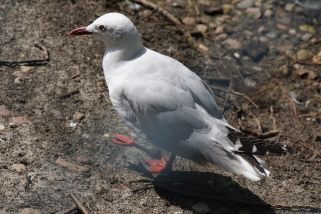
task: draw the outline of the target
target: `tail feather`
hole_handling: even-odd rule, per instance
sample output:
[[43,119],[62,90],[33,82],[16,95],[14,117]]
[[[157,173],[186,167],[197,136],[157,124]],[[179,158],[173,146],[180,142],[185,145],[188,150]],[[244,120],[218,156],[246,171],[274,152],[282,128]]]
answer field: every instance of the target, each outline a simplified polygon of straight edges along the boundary
[[237,146],[237,150],[234,152],[250,155],[265,155],[269,154],[274,155],[284,155],[290,152],[286,145],[271,141],[257,138],[253,136],[237,131],[233,130],[229,130],[228,138]]

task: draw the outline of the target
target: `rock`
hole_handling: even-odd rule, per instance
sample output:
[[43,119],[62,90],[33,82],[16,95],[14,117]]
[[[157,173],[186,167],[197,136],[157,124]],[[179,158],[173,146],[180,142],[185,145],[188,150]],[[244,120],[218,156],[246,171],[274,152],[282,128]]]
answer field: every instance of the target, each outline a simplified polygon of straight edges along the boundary
[[221,33],[223,34],[220,34],[215,37],[215,41],[220,41],[225,39],[229,36],[225,33]]
[[279,35],[274,31],[272,31],[266,34],[266,36],[270,39],[274,39]]
[[25,208],[21,210],[20,210],[19,214],[41,214],[41,211],[36,209],[30,208]]
[[203,44],[199,43],[201,44],[198,44],[198,47],[201,52],[206,53],[209,51],[209,48]]
[[281,23],[277,23],[276,25],[277,29],[284,31],[286,31],[290,28],[286,25]]
[[207,15],[212,16],[216,15],[223,14],[223,7],[221,6],[206,6],[202,8],[203,12]]
[[73,115],[73,120],[79,121],[83,119],[85,116],[86,115],[82,113],[77,111],[77,113],[76,111]]
[[67,169],[67,170],[72,172],[75,173],[85,173],[90,171],[89,167],[80,165],[73,163],[70,162],[59,157],[56,161],[56,164]]
[[312,52],[306,49],[302,49],[298,51],[297,52],[296,54],[297,60],[303,61],[308,59],[312,57],[313,56]]
[[196,21],[194,17],[186,17],[182,19],[182,21],[185,25],[190,26],[191,26],[195,25]]
[[234,8],[233,5],[229,4],[224,4],[223,7],[223,14],[228,14],[232,12]]
[[287,3],[285,6],[285,10],[289,12],[292,12],[294,10],[295,4],[293,3]]
[[78,123],[72,121],[69,123],[69,127],[73,129],[77,128],[78,124]]
[[23,82],[23,78],[22,77],[18,77],[14,79],[14,83],[17,84],[21,84]]
[[222,26],[218,26],[215,31],[214,34],[222,34],[224,31],[224,27]]
[[301,38],[303,41],[307,41],[311,39],[313,36],[313,35],[309,33],[304,33],[306,34],[303,34]]
[[250,57],[254,62],[258,62],[267,54],[269,50],[267,46],[263,43],[259,41],[249,41],[249,42],[245,44],[243,49],[242,50],[243,55]]
[[0,119],[2,117],[6,117],[10,116],[10,112],[7,108],[6,106],[2,105],[0,105]]
[[296,70],[295,73],[302,78],[306,79],[315,80],[317,77],[317,75],[314,71],[305,69],[299,69],[301,70]]
[[0,124],[0,131],[6,130],[4,129],[6,128],[5,125],[1,124]]
[[316,55],[314,55],[312,59],[314,63],[319,64],[321,64],[321,51]]
[[239,49],[241,48],[241,44],[238,40],[230,38],[229,38],[225,40],[224,43],[226,45],[231,49]]
[[274,13],[273,12],[271,9],[267,9],[264,13],[264,16],[267,17],[272,17]]
[[202,33],[205,33],[207,30],[207,26],[204,24],[197,24],[196,28],[197,30],[198,31]]
[[259,36],[259,41],[263,43],[267,43],[269,40],[269,39],[263,36],[261,36],[260,38]]
[[296,29],[292,28],[290,29],[289,29],[288,33],[291,35],[297,35],[297,33]]
[[301,27],[299,27],[301,31],[307,32],[311,34],[315,34],[317,32],[315,28],[313,26],[305,24],[301,25],[299,26]]
[[29,66],[20,66],[20,71],[26,73],[33,69],[33,67]]
[[208,204],[204,202],[200,202],[195,204],[192,206],[192,209],[197,213],[203,213],[201,214],[205,213],[209,213],[210,211],[210,209],[208,205],[206,205]]
[[244,0],[240,2],[236,5],[237,7],[237,8],[241,9],[245,9],[253,6],[255,2],[255,0]]
[[10,127],[15,127],[26,124],[31,124],[31,121],[29,120],[25,117],[13,117],[12,116],[11,121],[9,124]]
[[11,167],[12,169],[20,173],[21,172],[25,171],[26,170],[26,166],[23,164],[12,164]]
[[247,15],[254,18],[254,19],[258,19],[261,18],[262,15],[261,10],[260,8],[256,7],[250,7],[246,9],[246,11]]

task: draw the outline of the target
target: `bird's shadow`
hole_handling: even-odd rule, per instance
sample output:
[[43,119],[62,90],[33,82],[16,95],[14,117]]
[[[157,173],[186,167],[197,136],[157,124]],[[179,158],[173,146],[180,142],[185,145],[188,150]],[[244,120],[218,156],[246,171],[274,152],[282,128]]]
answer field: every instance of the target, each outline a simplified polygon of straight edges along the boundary
[[143,165],[137,165],[131,164],[129,168],[140,173],[144,176],[150,178],[155,190],[160,197],[170,202],[170,204],[182,207],[184,209],[193,211],[193,213],[270,213],[275,213],[275,212],[271,205],[265,202],[251,191],[241,186],[231,178],[210,172],[186,171],[173,171],[168,174],[160,175],[154,177],[145,169]]

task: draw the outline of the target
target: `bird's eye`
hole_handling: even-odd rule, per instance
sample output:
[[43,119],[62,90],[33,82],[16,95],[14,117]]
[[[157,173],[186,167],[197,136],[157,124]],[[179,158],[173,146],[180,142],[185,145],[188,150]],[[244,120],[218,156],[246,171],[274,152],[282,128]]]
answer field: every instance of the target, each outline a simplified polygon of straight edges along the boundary
[[101,31],[106,31],[106,27],[102,25],[100,25],[99,28]]

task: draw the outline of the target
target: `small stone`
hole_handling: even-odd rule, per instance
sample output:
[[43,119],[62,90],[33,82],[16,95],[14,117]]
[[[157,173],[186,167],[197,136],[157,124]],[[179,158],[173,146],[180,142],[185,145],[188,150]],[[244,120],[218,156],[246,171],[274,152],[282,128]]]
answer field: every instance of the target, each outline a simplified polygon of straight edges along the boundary
[[303,34],[301,38],[303,41],[307,41],[311,39],[313,36],[313,35],[309,33],[304,33],[306,34]]
[[21,210],[20,210],[19,214],[41,214],[41,211],[36,209],[30,208],[25,208]]
[[78,123],[72,121],[69,123],[69,127],[73,129],[77,128],[78,124]]
[[290,28],[292,29],[288,29],[290,30],[288,31],[290,35],[297,35],[297,33],[296,29]]
[[13,117],[12,116],[11,121],[9,124],[10,127],[16,127],[20,125],[29,124],[32,122],[25,117]]
[[254,62],[258,62],[267,54],[269,50],[267,46],[263,43],[258,41],[250,41],[246,44],[245,44],[243,49],[242,50],[243,55],[250,57]]
[[222,34],[224,31],[224,27],[222,26],[218,26],[214,32],[214,34]]
[[225,39],[229,36],[225,33],[224,33],[217,35],[215,38],[216,41],[220,41]]
[[199,43],[201,44],[198,44],[198,47],[201,52],[206,53],[209,51],[209,48],[203,44]]
[[269,40],[269,39],[263,36],[261,36],[260,38],[259,36],[259,41],[263,43],[267,43]]
[[21,172],[25,171],[26,170],[26,166],[23,164],[12,164],[11,167],[12,169],[20,173]]
[[265,33],[267,31],[265,27],[264,26],[260,26],[262,27],[259,27],[257,31],[259,32],[257,33]]
[[287,3],[285,6],[285,10],[289,12],[292,12],[294,10],[295,4],[293,3]]
[[204,202],[200,202],[195,204],[192,206],[192,208],[193,210],[198,213],[203,213],[201,214],[205,213],[209,213],[210,211],[210,209],[208,205],[206,205],[208,204]]
[[315,72],[311,70],[301,69],[303,70],[299,70],[295,71],[296,74],[302,78],[307,79],[314,80],[318,77],[317,76],[316,72]]
[[249,7],[251,8],[247,8],[246,11],[247,15],[248,15],[254,18],[254,19],[258,19],[261,18],[262,15],[261,10],[260,8],[256,7]]
[[286,31],[290,28],[286,25],[281,23],[277,23],[276,25],[277,29],[284,31]]
[[197,30],[198,31],[202,33],[205,33],[207,30],[207,26],[204,24],[197,24],[196,28]]
[[313,56],[312,52],[306,49],[303,49],[299,50],[296,54],[297,60],[303,61],[308,59],[312,57]]
[[315,28],[313,26],[305,24],[301,25],[299,26],[301,27],[299,27],[301,31],[307,32],[313,34],[315,34],[317,32]]
[[203,10],[206,15],[212,16],[220,14],[224,13],[223,12],[223,8],[220,6],[207,6],[203,7]]
[[229,4],[224,4],[223,7],[223,14],[228,14],[232,12],[233,10],[233,5]]
[[264,12],[264,16],[267,17],[272,17],[273,15],[273,11],[269,9],[268,9]]
[[7,108],[6,106],[2,105],[0,105],[0,119],[2,117],[6,117],[10,116],[10,112]]
[[185,25],[190,26],[191,26],[195,25],[196,21],[194,17],[186,17],[182,19],[182,21]]
[[319,64],[321,64],[321,51],[316,55],[314,55],[312,59],[314,63]]
[[90,169],[86,166],[79,165],[74,163],[69,162],[69,161],[63,159],[63,158],[59,158],[56,160],[56,164],[67,169],[67,170],[72,172],[75,173],[84,173],[89,172]]
[[82,113],[77,111],[78,112],[75,112],[73,116],[73,120],[79,121],[83,119],[85,116],[86,115]]
[[267,32],[266,36],[271,39],[275,39],[277,37],[277,33],[273,31],[272,31],[268,33]]
[[22,77],[18,77],[14,79],[14,83],[17,84],[21,84],[23,82],[23,78]]
[[4,129],[6,128],[5,125],[1,124],[0,124],[0,131],[6,130]]
[[26,73],[33,69],[33,67],[29,66],[20,66],[20,71]]
[[236,5],[237,7],[237,8],[241,9],[245,9],[253,6],[255,2],[255,0],[244,0],[240,2]]
[[225,40],[224,43],[226,45],[231,49],[239,49],[241,48],[241,44],[238,40],[230,38],[229,38]]

